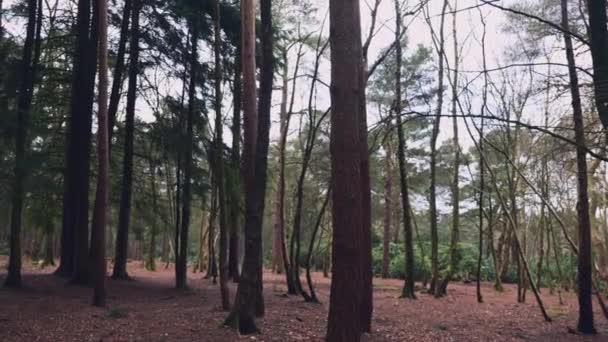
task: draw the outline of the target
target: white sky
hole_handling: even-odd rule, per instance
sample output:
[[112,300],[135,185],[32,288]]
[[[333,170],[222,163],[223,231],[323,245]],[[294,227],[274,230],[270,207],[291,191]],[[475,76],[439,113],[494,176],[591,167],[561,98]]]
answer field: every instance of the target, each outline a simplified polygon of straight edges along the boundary
[[[465,72],[482,70],[481,46],[479,42],[482,32],[480,17],[480,10],[485,18],[487,25],[486,42],[487,62],[489,70],[505,63],[504,55],[510,45],[516,44],[516,37],[501,30],[505,17],[502,11],[488,6],[474,7],[481,2],[477,0],[449,0],[452,5],[458,2],[457,30],[459,44],[462,49],[460,59],[461,81],[467,77],[475,77],[475,73]],[[377,29],[370,47],[368,59],[371,64],[383,49],[390,45],[394,39],[394,0],[382,0],[377,16]],[[410,48],[422,44],[432,49],[431,32],[421,12],[416,17],[410,16],[406,17],[405,22]],[[310,83],[309,78],[302,78],[298,81],[294,110],[303,109],[307,102]],[[370,10],[374,0],[361,0],[362,34],[367,35],[371,21]],[[306,31],[318,31],[327,13],[328,7],[328,0],[311,0],[317,8],[317,27],[302,29]],[[443,0],[429,0],[428,5],[429,11],[434,28],[438,31]],[[271,139],[276,140],[279,134],[278,123],[278,114],[280,98],[280,90],[273,93],[273,123],[271,131]],[[445,48],[450,64],[452,64],[452,16],[448,13],[445,23]],[[324,85],[317,84],[316,106],[320,110],[325,110],[329,105],[329,91]],[[153,120],[150,107],[140,98],[138,100],[137,115],[145,121]],[[23,33],[23,24],[19,20],[4,17],[3,20],[8,30],[18,33]],[[330,62],[325,58],[320,66],[320,77],[326,84],[330,83]],[[450,137],[452,131],[451,120],[442,119],[440,141]],[[309,50],[302,60],[301,71],[311,72],[314,52]],[[163,87],[174,95],[181,94],[181,82],[169,82]],[[466,149],[472,144],[460,119],[461,143]],[[444,100],[446,110],[450,103],[449,81],[445,77],[446,90]],[[376,108],[368,107],[370,127],[377,119]],[[402,8],[415,8],[422,0],[406,0]],[[231,113],[230,97],[226,96],[224,112],[227,117]],[[212,61],[211,52],[206,47],[201,54],[207,61]],[[290,67],[293,71],[295,60],[295,48],[290,55]],[[504,0],[501,5],[508,6],[517,2],[517,0]],[[4,7],[9,8],[16,0],[4,0]],[[231,141],[229,130],[225,130],[226,134],[225,142]],[[329,24],[325,22],[324,31],[327,37]],[[276,77],[275,87],[280,87],[280,79]],[[61,4],[69,0],[59,0]],[[214,113],[210,113],[211,121]],[[293,120],[294,125],[299,120]],[[435,61],[438,56],[434,53]],[[532,114],[532,121],[536,115]]]

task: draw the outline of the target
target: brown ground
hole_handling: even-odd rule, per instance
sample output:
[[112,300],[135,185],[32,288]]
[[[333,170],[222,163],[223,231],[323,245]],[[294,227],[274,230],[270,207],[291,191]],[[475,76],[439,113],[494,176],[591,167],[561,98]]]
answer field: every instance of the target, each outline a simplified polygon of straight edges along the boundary
[[[125,282],[109,281],[109,310],[90,307],[91,289],[64,285],[65,281],[51,275],[52,269],[39,270],[25,265],[24,280],[27,287],[21,291],[0,289],[0,341],[255,341],[321,341],[325,331],[330,280],[314,275],[322,305],[304,303],[300,298],[284,297],[283,277],[266,273],[264,286],[267,315],[259,321],[262,335],[240,337],[220,325],[226,314],[220,310],[219,289],[208,280],[202,280],[202,274],[189,274],[189,283],[193,290],[186,293],[173,290],[173,270],[147,272],[137,263],[129,264],[129,271],[135,281]],[[402,281],[374,279],[374,313],[373,332],[366,340],[379,341],[608,341],[608,324],[596,308],[596,322],[600,335],[586,338],[567,333],[568,328],[576,325],[576,297],[570,293],[565,295],[566,306],[559,306],[557,297],[543,290],[543,299],[554,322],[545,324],[530,292],[526,304],[516,304],[514,287],[508,286],[504,293],[495,293],[489,284],[484,284],[483,291],[485,303],[477,305],[474,284],[452,284],[449,289],[449,296],[438,300],[421,293],[416,301],[398,299]],[[0,281],[7,275],[3,266],[0,276]],[[6,259],[0,259],[0,264],[4,264]]]

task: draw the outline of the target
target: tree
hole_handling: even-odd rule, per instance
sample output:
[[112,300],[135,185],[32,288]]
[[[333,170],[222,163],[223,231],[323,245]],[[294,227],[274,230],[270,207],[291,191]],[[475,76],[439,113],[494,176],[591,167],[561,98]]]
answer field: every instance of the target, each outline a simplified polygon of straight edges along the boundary
[[438,56],[438,83],[435,119],[433,123],[433,131],[431,139],[430,170],[430,176],[431,182],[430,184],[429,205],[431,241],[431,281],[429,293],[435,294],[437,282],[439,279],[439,267],[437,213],[436,185],[437,181],[436,177],[437,169],[437,140],[439,135],[441,115],[443,104],[444,80],[444,27],[446,10],[448,5],[448,0],[444,0],[442,8],[438,42],[434,41]]
[[439,286],[435,288],[435,297],[440,297],[447,294],[447,287],[458,266],[459,258],[459,250],[460,212],[460,189],[459,185],[460,167],[460,161],[461,157],[459,141],[457,112],[458,90],[458,72],[459,62],[458,39],[456,27],[457,9],[455,5],[452,9],[453,26],[454,62],[453,70],[452,89],[453,142],[454,146],[453,177],[451,187],[452,197],[452,226],[449,256],[449,263],[447,273]]
[[332,242],[332,266],[333,274],[331,288],[328,324],[326,339],[330,341],[359,341],[363,330],[361,318],[361,301],[363,286],[362,262],[364,223],[361,167],[361,121],[360,116],[363,73],[359,1],[330,0],[331,86],[333,90],[331,94],[331,164],[333,237]]
[[[587,154],[584,149],[585,143],[584,123],[580,95],[578,78],[575,61],[572,39],[569,34],[564,33],[564,39],[566,50],[573,114],[576,146],[577,184],[578,194],[576,207],[578,220],[578,283],[579,317],[577,328],[579,332],[586,334],[595,334],[592,301],[592,270],[591,247],[591,226],[589,210],[588,182],[587,175]],[[568,0],[561,0],[561,7],[562,27],[565,32],[569,32],[568,11]],[[605,6],[600,9],[604,14],[605,19]]]
[[[193,131],[196,94],[196,90],[198,70],[198,52],[199,30],[200,23],[196,20],[198,11],[195,11],[189,21],[190,37],[191,43],[190,66],[190,78],[188,90],[188,106],[186,116],[186,142],[184,156],[184,171],[182,191],[182,196],[181,225],[179,231],[179,252],[178,249],[178,244],[176,244],[176,289],[185,289],[187,285],[188,238],[190,221],[192,193],[193,150],[194,140],[194,135]],[[176,242],[178,241],[176,233]]]
[[24,187],[27,173],[26,160],[26,151],[28,147],[27,132],[35,82],[35,72],[37,62],[34,57],[34,48],[37,23],[37,13],[42,11],[37,0],[28,0],[28,22],[26,30],[26,38],[23,48],[21,66],[21,77],[17,105],[17,131],[15,139],[15,156],[14,179],[11,205],[10,250],[8,273],[4,285],[8,287],[21,287],[21,232],[22,214],[25,191]]
[[108,120],[108,50],[107,43],[108,39],[107,30],[108,21],[107,16],[108,9],[106,0],[99,0],[96,10],[98,11],[99,51],[98,120],[97,144],[98,164],[98,177],[91,242],[92,276],[94,290],[93,305],[103,307],[106,299],[106,283],[105,232],[107,223],[108,209],[109,159]]
[[393,152],[390,140],[387,139],[386,143],[384,145],[384,149],[386,153],[385,160],[384,185],[384,202],[383,239],[383,251],[381,275],[382,278],[389,278],[389,266],[390,260],[389,253],[392,228],[392,214],[393,216],[392,199],[393,196],[392,191],[393,165],[392,157]]
[[587,7],[589,18],[589,22],[587,26],[587,32],[590,37],[591,53],[593,64],[593,82],[594,86],[595,102],[599,117],[605,130],[608,130],[608,32],[606,8],[607,4],[606,0],[587,0]]
[[213,4],[214,49],[215,65],[215,144],[213,154],[215,157],[215,178],[219,203],[218,207],[220,235],[219,269],[220,279],[220,286],[222,302],[222,307],[225,311],[230,309],[230,305],[229,290],[227,285],[228,277],[228,240],[227,231],[225,193],[225,182],[223,176],[224,172],[223,137],[222,106],[222,91],[221,87],[222,79],[222,74],[220,16],[220,11],[219,0],[215,0]]
[[240,149],[241,135],[241,109],[242,105],[241,92],[241,68],[240,47],[236,47],[237,55],[235,58],[233,88],[233,114],[231,130],[232,136],[232,143],[230,157],[230,172],[231,178],[227,188],[229,197],[230,229],[229,243],[228,266],[229,274],[233,281],[237,282],[239,277],[239,247],[240,243],[239,234],[239,220],[241,216],[240,203],[242,203],[241,189],[242,185]]
[[261,22],[262,66],[260,82],[259,105],[256,109],[255,62],[255,7],[252,0],[243,0],[241,4],[242,46],[242,54],[244,127],[244,148],[246,204],[245,225],[245,253],[243,267],[233,308],[223,324],[231,327],[243,334],[250,334],[258,331],[254,318],[264,315],[264,307],[262,275],[262,223],[265,202],[266,180],[266,173],[269,139],[271,102],[274,68],[272,24],[272,8],[270,0],[262,0],[260,4]]
[[112,277],[114,279],[129,279],[127,268],[127,261],[129,229],[131,214],[133,179],[133,164],[135,121],[135,112],[137,93],[137,82],[139,71],[139,17],[142,5],[140,0],[133,0],[133,4],[130,35],[130,46],[129,77],[126,103],[125,134],[123,154],[123,168],[120,205],[119,214],[119,220],[116,237],[116,246],[115,259]]
[[74,50],[72,92],[66,139],[67,146],[64,179],[63,214],[61,245],[60,265],[56,272],[57,275],[70,277],[73,284],[88,284],[89,252],[89,237],[88,230],[89,190],[92,111],[96,71],[97,70],[98,14],[94,9],[91,18],[91,0],[79,0],[76,28],[76,45]]
[[403,130],[403,123],[401,118],[402,106],[402,93],[401,89],[402,77],[401,71],[402,55],[401,33],[402,21],[399,0],[395,0],[396,26],[395,34],[396,50],[395,59],[396,63],[395,74],[395,106],[394,110],[396,119],[398,138],[398,150],[397,155],[398,159],[402,210],[402,216],[404,231],[405,255],[405,280],[402,292],[402,297],[406,298],[415,299],[414,258],[411,211],[405,157],[405,138]]
[[[129,37],[129,27],[133,2],[132,0],[125,0],[122,16],[119,41],[115,65],[112,79],[113,77],[111,92],[109,102],[108,116],[109,124],[108,126],[109,134],[108,140],[111,148],[112,139],[119,103],[121,98],[121,94],[123,83],[123,77],[125,61],[126,47],[127,41]],[[130,36],[134,36],[132,32]]]

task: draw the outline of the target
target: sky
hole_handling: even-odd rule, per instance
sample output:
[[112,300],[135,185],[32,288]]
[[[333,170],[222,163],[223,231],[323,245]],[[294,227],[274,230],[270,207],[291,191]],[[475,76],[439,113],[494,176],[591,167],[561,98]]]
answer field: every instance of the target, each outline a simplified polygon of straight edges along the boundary
[[[456,29],[461,52],[460,57],[461,82],[465,82],[467,78],[479,76],[479,72],[482,68],[481,46],[479,42],[483,29],[480,18],[482,14],[487,24],[486,31],[486,50],[488,69],[505,64],[505,52],[517,42],[517,37],[510,33],[503,32],[502,27],[505,22],[505,15],[501,10],[485,5],[480,7],[481,0],[457,0],[457,4],[452,0],[449,2],[458,8],[457,14]],[[368,58],[370,65],[384,49],[394,41],[394,0],[382,0],[377,15],[376,30],[370,46]],[[416,16],[409,15],[403,20],[409,41],[408,49],[420,44],[433,49],[430,28],[420,11]],[[302,31],[317,32],[323,27],[323,34],[327,37],[329,25],[326,21],[329,1],[325,0],[310,0],[318,10],[315,15],[316,23],[303,26]],[[443,0],[404,0],[401,8],[410,9],[420,6],[421,1],[428,1],[428,12],[434,29],[438,31]],[[298,79],[294,106],[296,111],[306,107],[310,82],[308,78]],[[362,33],[365,37],[368,33],[371,22],[371,10],[374,0],[360,0]],[[271,138],[275,142],[279,137],[278,117],[280,97],[280,89],[273,93],[273,106]],[[445,21],[445,47],[448,60],[452,64],[453,56],[452,15],[448,14]],[[328,88],[322,85],[317,85],[316,106],[319,110],[325,110],[330,104]],[[140,98],[137,105],[137,116],[146,121],[153,120],[152,110],[148,104]],[[330,84],[330,64],[328,58],[324,58],[320,67],[320,77],[325,84]],[[452,136],[452,120],[442,119],[440,142]],[[466,149],[473,145],[462,122],[459,118],[459,128],[461,145]],[[15,19],[5,19],[7,30],[23,34],[23,23]],[[302,60],[301,71],[310,73],[314,51],[307,51]],[[180,94],[182,87],[180,82],[165,82],[163,87],[174,95]],[[373,106],[368,106],[368,125],[372,126],[378,121],[377,109]],[[449,81],[445,78],[446,87],[444,111],[446,111],[450,103]],[[227,117],[231,111],[230,96],[225,96],[224,113]],[[201,52],[202,58],[212,61],[211,51],[207,47]],[[295,63],[295,48],[289,54],[291,74]],[[504,0],[500,3],[507,7],[517,2],[516,0]],[[8,7],[15,3],[15,0],[4,0],[4,6]],[[231,141],[229,130],[224,130],[226,134],[225,141]],[[278,76],[274,87],[280,86]],[[478,96],[472,102],[480,101]],[[528,120],[535,119],[533,114]],[[117,34],[114,29],[111,34]],[[434,59],[438,58],[434,52]],[[210,119],[212,123],[213,112]],[[408,53],[407,47],[404,53]]]

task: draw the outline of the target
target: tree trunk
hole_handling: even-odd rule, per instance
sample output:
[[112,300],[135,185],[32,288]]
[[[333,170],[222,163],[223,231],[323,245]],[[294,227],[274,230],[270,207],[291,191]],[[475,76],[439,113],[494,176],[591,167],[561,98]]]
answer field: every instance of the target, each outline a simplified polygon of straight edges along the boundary
[[146,259],[145,268],[151,271],[156,271],[156,250],[158,230],[157,221],[157,215],[160,211],[160,208],[158,206],[158,196],[156,186],[156,162],[151,151],[149,158],[150,176],[152,196],[152,207],[153,211],[151,219],[152,220],[151,225],[150,238],[148,250]]
[[[484,217],[484,197],[486,189],[485,178],[486,166],[484,162],[484,134],[485,124],[483,116],[485,115],[487,107],[488,82],[486,44],[487,26],[484,15],[480,11],[480,17],[483,27],[483,32],[481,40],[483,69],[484,73],[484,84],[482,96],[481,115],[482,113],[479,135],[479,178],[479,208],[478,212],[479,218],[478,254],[477,267],[476,286],[477,302],[482,304],[483,300],[481,290],[481,270],[483,254],[483,239]],[[488,229],[488,246],[491,251],[496,273],[498,270],[495,250],[494,248],[493,223],[491,219],[492,215],[492,210],[491,199],[488,195],[489,214],[490,218],[487,225]],[[495,285],[496,289],[502,289],[500,282],[500,278],[497,273]]]
[[[310,141],[312,134],[314,120],[312,115],[312,98],[316,82],[316,78],[318,71],[318,54],[317,56],[314,73],[311,83],[311,90],[309,94],[308,109],[309,126],[308,133],[303,153],[302,168],[296,186],[296,200],[292,234],[290,241],[289,262],[284,257],[284,266],[287,271],[286,276],[286,281],[288,290],[288,294],[301,294],[307,302],[310,298],[307,293],[303,291],[299,276],[300,274],[299,258],[300,254],[300,234],[303,188],[303,181],[307,170],[311,152]],[[303,45],[301,44],[298,51],[292,81],[292,91],[289,109],[287,112],[288,120],[293,112],[297,81]],[[287,121],[286,130],[290,124]],[[283,229],[283,236],[287,235]],[[287,131],[284,138],[287,139]],[[316,45],[318,50],[319,44]]]
[[315,122],[316,115],[313,111],[312,104],[312,95],[314,91],[314,85],[316,81],[317,68],[313,77],[313,83],[309,99],[309,108],[308,112],[309,117],[308,134],[306,138],[305,150],[303,152],[302,168],[300,172],[296,188],[296,201],[294,219],[294,224],[292,240],[292,247],[295,243],[295,249],[291,256],[290,270],[292,275],[292,280],[295,285],[296,291],[303,296],[304,300],[308,302],[312,299],[302,287],[300,279],[300,257],[301,235],[301,220],[303,208],[304,192],[304,184],[309,165],[311,159],[317,132],[321,121],[323,120],[324,116],[321,117],[318,122]]
[[107,222],[108,213],[109,159],[108,120],[108,48],[107,43],[108,39],[107,30],[108,23],[107,16],[108,9],[106,0],[99,0],[96,10],[98,11],[99,53],[99,74],[98,97],[98,122],[97,143],[98,165],[98,176],[91,241],[92,277],[94,289],[93,305],[101,307],[105,306],[106,298],[106,282],[105,233]]
[[587,29],[590,37],[591,51],[593,67],[594,99],[600,120],[605,130],[608,130],[608,34],[606,8],[607,4],[606,0],[586,0],[589,18]]
[[[592,270],[591,247],[591,227],[589,209],[587,166],[585,147],[584,123],[579,88],[579,84],[572,42],[570,34],[564,34],[568,65],[576,144],[578,193],[577,204],[578,228],[578,286],[579,316],[577,330],[584,334],[596,334],[595,330],[592,303]],[[601,25],[606,31],[606,12],[605,1],[594,1],[590,0],[589,7],[591,24],[598,16],[603,18]],[[568,10],[568,0],[561,0],[561,8],[562,28],[569,33]],[[592,5],[603,2],[603,7],[595,9],[604,15],[597,13],[592,13]],[[598,53],[597,46],[592,46],[593,58]],[[608,72],[608,69],[600,69],[594,68],[595,73]],[[601,105],[607,109],[605,93]],[[594,42],[598,37],[592,30],[591,35]],[[599,89],[596,87],[596,101],[600,100],[597,93]],[[604,41],[601,46],[606,47],[608,41]],[[602,113],[601,108],[598,107],[598,112]],[[604,40],[608,37],[603,35]],[[605,86],[600,89],[606,90]]]
[[242,44],[242,61],[243,65],[245,134],[244,157],[246,200],[245,231],[245,256],[234,305],[224,324],[237,330],[242,334],[250,334],[258,331],[255,321],[255,317],[263,316],[265,310],[262,292],[263,288],[262,277],[262,229],[265,200],[267,159],[268,153],[272,88],[274,70],[271,0],[264,0],[260,1],[261,19],[262,67],[260,81],[260,105],[256,109],[255,60],[255,9],[254,2],[250,0],[243,0],[241,4]]
[[223,139],[222,104],[222,76],[221,43],[220,18],[220,7],[219,0],[213,2],[214,37],[215,77],[215,101],[214,105],[215,109],[215,146],[214,150],[216,173],[215,178],[217,186],[218,196],[219,231],[220,237],[219,250],[219,272],[222,309],[226,310],[230,310],[230,298],[229,289],[227,284],[228,278],[228,260],[227,256],[228,248],[228,229],[226,220],[227,216],[226,210],[224,174]]
[[431,140],[430,171],[430,197],[429,201],[431,248],[431,280],[429,293],[434,294],[439,276],[438,234],[438,225],[436,191],[437,140],[439,135],[441,115],[443,104],[444,78],[444,27],[446,10],[448,5],[448,1],[444,0],[442,8],[440,29],[438,47],[438,80],[437,101],[435,117],[433,125]]
[[[361,258],[360,263],[362,280],[360,316],[361,324],[361,331],[365,333],[371,333],[373,306],[372,241],[371,194],[370,163],[369,159],[368,132],[366,98],[366,89],[368,77],[367,62],[367,56],[362,51],[362,56],[360,64],[359,83],[359,112],[358,112],[360,143],[359,149],[360,153],[360,164],[362,212]],[[357,22],[360,22],[360,13],[358,10],[355,14]]]
[[332,242],[332,279],[327,333],[326,340],[331,341],[360,341],[362,332],[362,311],[361,307],[365,281],[362,270],[363,235],[364,223],[362,190],[363,182],[361,163],[361,121],[359,117],[361,109],[360,102],[363,94],[362,55],[359,1],[330,0],[331,64],[331,101],[332,105],[330,147],[331,156],[333,237]]
[[307,283],[310,293],[310,298],[308,302],[316,303],[320,303],[318,298],[315,292],[310,269],[311,269],[311,263],[314,244],[317,235],[323,219],[329,200],[331,196],[331,185],[327,188],[327,193],[324,200],[320,210],[316,221],[314,226],[311,238],[308,248],[306,262],[306,277]]
[[403,124],[401,116],[402,106],[402,92],[401,88],[402,74],[402,53],[401,34],[402,26],[401,11],[399,1],[395,0],[396,26],[395,36],[396,50],[395,89],[395,113],[398,137],[398,149],[397,153],[399,168],[400,186],[405,249],[405,280],[402,292],[402,297],[406,298],[415,299],[414,259],[413,242],[411,208],[409,200],[409,191],[407,175],[405,155],[406,143],[403,128]]
[[45,229],[45,233],[44,254],[43,261],[41,267],[43,268],[47,266],[55,266],[54,255],[54,233],[55,229],[54,224],[51,217],[49,217],[46,224]]
[[241,90],[241,68],[240,47],[237,47],[237,55],[235,58],[233,90],[233,118],[232,127],[231,168],[232,180],[229,185],[229,193],[230,199],[229,203],[230,217],[230,229],[228,262],[229,276],[234,282],[238,282],[239,276],[239,231],[239,227],[241,215],[240,204],[242,201],[241,187],[243,183],[240,170],[241,166],[240,155],[241,121],[241,109],[242,105]]
[[15,144],[15,161],[13,190],[11,202],[10,248],[8,271],[4,286],[9,287],[21,287],[21,228],[23,204],[25,195],[25,181],[27,173],[26,151],[28,147],[27,136],[27,130],[29,123],[30,110],[33,97],[33,90],[35,83],[35,72],[36,66],[33,58],[36,30],[37,13],[42,10],[38,5],[37,0],[28,0],[28,22],[26,30],[26,38],[22,52],[21,77],[17,102],[17,128]]
[[452,84],[452,100],[453,132],[454,159],[453,164],[453,177],[451,186],[452,198],[452,226],[449,255],[449,264],[447,272],[439,286],[435,290],[435,297],[441,297],[447,295],[447,286],[456,271],[460,257],[459,252],[459,247],[460,213],[459,209],[460,201],[459,176],[460,162],[460,150],[458,130],[457,108],[458,94],[458,72],[459,62],[458,39],[456,27],[457,11],[456,5],[453,6],[452,11],[452,28],[454,55],[453,77]]
[[216,235],[215,230],[218,211],[217,191],[216,176],[214,171],[212,169],[211,180],[211,192],[209,210],[209,219],[207,235],[208,235],[207,242],[207,248],[208,252],[207,259],[207,271],[204,278],[207,279],[212,278],[212,283],[216,285],[218,272],[216,259],[215,242]]
[[190,81],[188,95],[188,106],[186,122],[186,139],[184,158],[184,174],[182,196],[182,214],[181,225],[179,233],[179,250],[176,246],[176,253],[179,257],[176,262],[176,289],[185,289],[187,285],[188,242],[189,227],[190,223],[191,203],[192,196],[191,191],[191,183],[192,173],[194,136],[193,135],[193,126],[196,96],[196,85],[198,81],[197,75],[198,71],[198,41],[199,23],[192,18],[189,23],[191,30],[191,40]]
[[[120,101],[123,82],[123,77],[125,62],[126,45],[129,35],[129,25],[133,3],[133,0],[125,0],[122,16],[121,27],[117,53],[113,76],[113,80],[110,98],[109,102],[108,117],[109,124],[108,131],[109,148],[111,149],[112,138],[118,109]],[[132,33],[130,37],[134,37]]]
[[389,278],[390,250],[390,241],[392,229],[392,196],[393,198],[392,189],[392,167],[393,169],[392,157],[393,151],[389,140],[388,139],[384,146],[386,155],[385,160],[384,187],[384,201],[383,240],[383,254],[381,272],[381,278]]
[[128,243],[133,181],[133,163],[135,120],[135,112],[137,92],[137,80],[139,72],[139,15],[142,7],[141,0],[133,0],[133,7],[131,23],[130,52],[129,77],[128,84],[125,123],[125,136],[123,154],[123,168],[120,205],[119,214],[119,220],[116,237],[116,246],[115,259],[112,278],[125,280],[129,279],[127,268]]
[[71,277],[71,282],[75,284],[86,284],[89,265],[88,213],[89,209],[89,184],[92,114],[97,56],[97,30],[98,14],[94,12],[91,19],[91,0],[78,0],[77,30],[72,87],[72,96],[66,141],[67,149],[66,165],[64,177],[63,217],[61,247],[60,266],[56,273],[61,276]]
[[[288,69],[289,71],[289,59],[285,51],[283,57],[282,88],[281,92],[280,121],[280,133],[278,150],[279,156],[279,174],[277,180],[277,184],[273,223],[273,236],[272,259],[272,270],[280,274],[287,268],[283,263],[283,257],[284,231],[285,227],[284,220],[285,175],[285,148],[288,129],[287,107],[289,78]],[[290,286],[289,276],[287,276],[288,282],[288,293]]]

